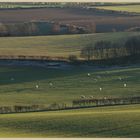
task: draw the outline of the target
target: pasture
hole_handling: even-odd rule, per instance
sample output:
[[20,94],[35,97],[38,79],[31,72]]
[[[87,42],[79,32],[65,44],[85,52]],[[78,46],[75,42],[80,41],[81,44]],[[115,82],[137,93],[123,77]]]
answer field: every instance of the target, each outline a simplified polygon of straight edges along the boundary
[[[100,68],[89,66],[90,67],[84,66],[74,66],[55,68],[34,67],[32,66],[1,66],[0,69],[0,105],[2,106],[7,105],[5,106],[16,105],[31,105],[36,104],[45,105],[49,105],[53,103],[58,103],[62,104],[64,103],[71,106],[73,100],[78,99],[83,95],[87,98],[91,96],[96,98],[111,97],[124,97],[139,96],[140,90],[139,84],[140,82],[140,66],[131,67],[127,67],[121,68],[122,67],[106,68]],[[126,84],[126,86],[123,85]],[[102,88],[102,90],[99,89]]]
[[95,8],[100,9],[111,10],[116,11],[120,11],[131,12],[129,13],[133,12],[136,13],[140,13],[140,4],[136,5],[128,5],[114,6],[100,6]]
[[124,32],[117,32],[115,33],[102,33],[94,34],[74,35],[68,35],[50,36],[46,36],[18,37],[1,37],[0,40],[0,56],[4,55],[9,56],[20,56],[18,55],[27,56],[48,56],[52,58],[55,57],[62,57],[67,58],[71,55],[75,55],[79,58],[81,50],[84,47],[88,44],[90,43],[94,43],[98,41],[104,40],[117,41],[119,40],[119,42],[124,40],[131,36],[138,35],[140,35],[140,33],[138,32],[130,32],[132,33]]
[[[7,65],[7,61],[3,60],[0,60],[0,113],[5,113],[0,115],[0,137],[8,137],[12,138],[19,137],[69,137],[91,137],[122,138],[127,137],[132,138],[136,138],[140,137],[140,104],[130,105],[122,105],[87,108],[83,109],[77,109],[53,111],[31,112],[21,113],[19,108],[19,113],[11,113],[7,114],[3,110],[4,107],[11,107],[12,108],[17,107],[37,106],[49,108],[54,104],[63,105],[66,107],[72,107],[73,100],[92,99],[96,98],[100,99],[133,97],[140,96],[140,65],[138,64],[118,66],[100,66],[80,64],[72,64],[60,61],[56,63],[61,65],[51,66],[47,66],[47,62],[42,61],[37,66],[33,65],[33,61],[25,65],[20,61],[10,60],[12,65]],[[75,25],[79,27],[84,27],[90,29],[96,28],[96,34],[57,35],[49,36],[12,37],[0,37],[0,58],[5,55],[7,59],[18,56],[35,56],[33,57],[47,56],[50,58],[60,58],[68,59],[70,55],[73,55],[80,59],[80,51],[90,43],[95,43],[98,41],[104,40],[114,42],[123,42],[131,36],[140,35],[140,32],[126,32],[127,29],[140,26],[140,16],[127,15],[114,12],[110,12],[99,10],[84,8],[45,8],[46,5],[34,5],[30,4],[16,5],[0,5],[0,16],[1,26],[4,23],[12,23],[16,25],[16,23],[23,23],[33,21],[50,21],[59,22],[63,24]],[[139,5],[127,5],[122,6],[116,6],[120,11],[135,12],[140,12]],[[110,10],[117,10],[112,6],[102,6],[98,8]],[[44,26],[40,26],[43,31],[47,30]],[[2,32],[5,28],[1,28]],[[123,32],[116,32],[118,31],[125,31]]]
[[73,137],[104,137],[109,138],[107,137],[113,138],[111,137],[120,138],[128,137],[131,138],[136,138],[140,137],[140,126],[139,122],[140,114],[140,105],[126,105],[124,106],[104,107],[88,109],[70,110],[65,111],[43,112],[30,113],[8,114],[1,114],[0,117],[0,137],[37,137]]

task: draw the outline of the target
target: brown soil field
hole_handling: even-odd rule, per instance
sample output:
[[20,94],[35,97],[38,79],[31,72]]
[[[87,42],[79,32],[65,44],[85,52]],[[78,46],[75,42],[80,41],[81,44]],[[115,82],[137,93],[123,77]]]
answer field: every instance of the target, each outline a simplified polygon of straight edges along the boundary
[[[65,24],[72,24],[80,26],[85,26],[83,27],[89,26],[93,27],[93,24],[96,24],[96,31],[99,32],[108,31],[112,31],[113,29],[120,30],[124,30],[129,28],[134,27],[140,26],[140,16],[135,16],[127,15],[127,16],[122,14],[102,12],[85,9],[73,8],[38,8],[36,9],[10,9],[0,10],[0,22],[5,23],[9,23],[26,22],[35,20],[36,21],[58,21]],[[102,27],[103,29],[100,28]]]

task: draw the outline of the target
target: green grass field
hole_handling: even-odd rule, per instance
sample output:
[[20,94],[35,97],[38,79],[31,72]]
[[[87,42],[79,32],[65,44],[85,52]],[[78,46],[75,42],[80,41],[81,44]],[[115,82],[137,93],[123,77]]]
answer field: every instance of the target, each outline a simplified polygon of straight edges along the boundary
[[140,116],[140,105],[132,105],[126,106],[103,107],[90,109],[84,109],[64,111],[45,112],[31,113],[8,114],[1,114],[0,117],[0,137],[55,137],[107,137],[115,137],[115,138],[119,137],[119,138],[123,137],[136,138],[140,137],[140,124],[139,120]]
[[140,5],[126,5],[128,6],[123,5],[121,6],[100,6],[95,8],[109,10],[120,11],[133,12],[140,13]]
[[[0,107],[5,106],[12,106],[19,105],[23,106],[30,105],[43,105],[48,108],[52,103],[65,104],[71,106],[73,100],[78,99],[82,96],[86,98],[102,98],[107,97],[107,98],[140,96],[140,65],[106,67],[98,68],[94,66],[74,65],[69,67],[49,68],[33,66],[21,66],[17,65],[7,66],[2,65],[0,60]],[[36,138],[41,137],[83,137],[94,138],[99,137],[122,138],[126,137],[133,138],[140,138],[140,104],[136,104],[134,105],[128,105],[97,107],[81,109],[35,112],[0,114],[0,138],[5,137],[15,138],[16,137],[32,137]],[[48,56],[52,58],[59,57],[63,57],[67,58],[71,55],[76,55],[79,59],[81,50],[90,43],[95,43],[102,40],[109,40],[113,42],[118,41],[123,41],[131,36],[140,35],[140,32],[115,32],[113,33],[101,33],[91,34],[71,35],[41,36],[19,37],[0,37],[0,56],[4,55],[9,56]],[[106,6],[98,7],[103,9],[124,11],[140,13],[140,5],[132,5],[130,6]],[[0,5],[0,8],[34,8],[38,6],[47,6],[45,5],[17,5]]]
[[[22,105],[31,104],[41,104],[48,105],[54,103],[65,103],[68,105],[70,105],[74,99],[79,99],[81,95],[85,95],[86,97],[93,96],[97,98],[100,97],[122,97],[135,96],[139,96],[140,90],[139,84],[140,82],[140,68],[138,65],[137,67],[123,68],[105,69],[99,70],[93,67],[91,68],[77,66],[65,69],[55,69],[51,68],[51,69],[35,67],[15,67],[1,66],[0,69],[0,105],[13,105],[18,104]],[[38,89],[36,89],[36,85],[40,85]],[[103,90],[101,91],[99,90],[100,86]],[[127,87],[124,87],[125,82],[127,85]],[[90,73],[90,76],[87,75]]]
[[60,57],[69,57],[69,55],[76,55],[79,57],[81,49],[90,43],[95,43],[96,41],[107,40],[116,41],[114,40],[124,41],[127,37],[135,35],[140,35],[140,33],[138,32],[120,32],[116,33],[100,33],[96,34],[78,35],[68,35],[50,36],[46,36],[26,37],[1,37],[0,40],[0,55],[13,55],[36,56],[41,56]]

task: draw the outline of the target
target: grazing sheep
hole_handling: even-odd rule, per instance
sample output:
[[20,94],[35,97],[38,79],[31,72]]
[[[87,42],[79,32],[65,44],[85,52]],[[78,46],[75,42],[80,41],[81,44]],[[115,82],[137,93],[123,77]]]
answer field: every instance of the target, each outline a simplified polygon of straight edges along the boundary
[[107,97],[104,97],[104,99],[107,99]]
[[95,98],[92,96],[90,96],[90,98]]
[[125,87],[128,85],[125,83],[124,86]]
[[51,86],[53,86],[53,84],[51,83],[48,84]]
[[39,85],[34,86],[38,89],[39,87]]
[[100,88],[99,88],[101,92],[102,90],[101,86]]
[[88,77],[89,76],[92,74],[88,73]]
[[80,98],[85,99],[83,98],[87,98],[83,95],[81,95]]

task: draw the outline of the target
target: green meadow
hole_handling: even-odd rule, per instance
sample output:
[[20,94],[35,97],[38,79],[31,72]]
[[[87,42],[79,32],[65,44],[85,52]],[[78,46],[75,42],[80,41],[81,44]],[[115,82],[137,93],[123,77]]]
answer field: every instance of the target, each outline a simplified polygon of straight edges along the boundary
[[76,137],[74,138],[81,137],[104,137],[109,138],[113,137],[118,138],[123,138],[127,137],[132,138],[136,138],[140,137],[140,125],[139,121],[140,115],[140,105],[126,105],[122,106],[104,107],[88,109],[70,110],[64,111],[42,112],[30,113],[8,114],[1,114],[0,117],[0,137],[37,137],[72,137]]
[[1,37],[0,40],[0,55],[6,55],[15,56],[19,55],[28,56],[48,56],[53,58],[54,57],[63,57],[68,58],[70,54],[71,55],[76,55],[78,58],[80,54],[82,48],[86,46],[87,44],[92,43],[94,44],[95,42],[103,40],[119,41],[123,41],[127,38],[131,36],[138,35],[140,35],[140,33],[138,32],[117,32],[115,33],[101,33],[91,34],[75,35],[71,35],[43,36],[22,37]]
[[[65,7],[66,3],[52,5],[40,3],[36,4],[30,3],[31,4],[24,3],[20,4],[16,3],[11,4],[2,3],[0,6],[1,11],[6,8],[6,12],[2,13],[1,18],[1,22],[10,23],[11,20],[12,23],[25,20],[30,21],[30,19],[43,20],[58,21],[66,23],[81,26],[83,24],[89,26],[91,21],[97,23],[96,27],[100,25],[98,28],[110,28],[106,31],[113,31],[113,32],[85,34],[61,35],[37,36],[0,37],[0,59],[8,58],[9,60],[0,60],[0,138],[15,138],[19,137],[46,138],[73,138],[71,137],[80,138],[140,138],[140,104],[122,105],[103,106],[75,109],[68,109],[68,107],[72,107],[72,102],[77,99],[116,98],[136,97],[140,95],[140,64],[126,64],[109,66],[105,65],[100,66],[91,65],[91,63],[71,63],[59,61],[56,62],[52,61],[39,61],[26,61],[26,65],[24,65],[25,61],[16,60],[10,60],[16,58],[30,58],[28,56],[34,56],[34,58],[44,58],[40,56],[45,56],[52,59],[65,60],[73,56],[79,60],[83,59],[80,56],[81,50],[90,44],[94,44],[100,41],[108,41],[120,43],[123,46],[125,42],[129,37],[136,36],[140,36],[140,32],[134,32],[135,28],[138,24],[139,16],[128,16],[107,12],[96,12],[91,13],[85,9],[77,10],[76,5],[71,9],[66,9],[66,15],[63,8],[59,9],[47,9],[53,11],[46,13],[47,8],[43,13],[43,9],[35,9],[37,8],[54,7]],[[125,5],[117,6],[113,5],[111,6],[94,6],[94,8],[105,9],[101,11],[109,10],[140,13],[140,5]],[[49,109],[54,105],[66,106],[65,110],[51,111],[43,111],[42,107]],[[127,26],[132,24],[134,28],[133,32],[126,32]],[[12,9],[11,13],[15,11],[11,17],[6,13],[10,11],[8,8]],[[36,106],[36,112],[27,112]],[[3,25],[0,32],[4,33],[6,29]],[[42,31],[46,31],[47,27],[41,26]],[[17,9],[21,9],[19,12],[20,16],[17,15],[18,11]],[[39,105],[41,111],[37,110]],[[40,10],[41,16],[37,10]],[[116,32],[120,30],[125,32]],[[8,109],[8,106],[11,110],[11,113]],[[7,64],[10,62],[11,66]],[[47,66],[48,62],[51,64]],[[12,20],[9,19],[13,16]],[[19,112],[27,110],[25,112]]]
[[[66,103],[67,105],[71,105],[72,101],[76,99],[80,99],[81,95],[88,97],[92,96],[96,98],[105,97],[122,97],[139,96],[140,90],[139,84],[140,82],[140,66],[122,68],[118,67],[110,68],[102,68],[100,69],[95,67],[77,66],[71,66],[67,68],[49,68],[25,66],[0,66],[0,105],[17,105],[15,104],[23,105],[34,104],[49,105],[53,103]],[[127,84],[127,87],[124,87],[124,84]],[[102,87],[102,91],[98,90]],[[35,86],[38,85],[38,88]],[[87,75],[90,74],[90,76]]]
[[140,5],[122,5],[120,6],[102,6],[96,7],[96,8],[108,10],[120,11],[133,12],[140,13]]

